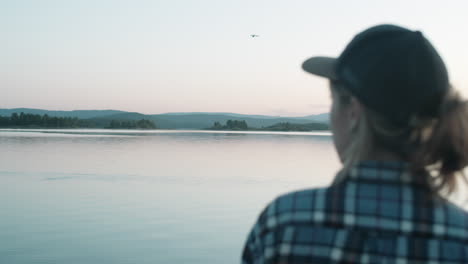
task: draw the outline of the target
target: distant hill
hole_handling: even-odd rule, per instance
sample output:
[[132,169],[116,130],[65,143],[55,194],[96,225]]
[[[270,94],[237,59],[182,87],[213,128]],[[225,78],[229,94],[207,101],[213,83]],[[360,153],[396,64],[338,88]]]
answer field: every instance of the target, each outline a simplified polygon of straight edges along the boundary
[[250,115],[233,113],[223,112],[178,112],[174,113],[169,113],[159,114],[162,115],[174,116],[193,115],[198,115],[196,114],[205,115],[224,115],[239,118],[249,117],[252,118],[266,118],[264,119],[273,118],[278,118],[278,116],[257,115]]
[[303,117],[300,117],[301,119],[312,120],[316,122],[320,122],[329,123],[329,113],[321,113],[323,114],[311,115]]
[[312,123],[328,123],[329,117],[328,113],[316,115],[312,115],[303,117],[283,117],[260,115],[248,115],[232,113],[208,113],[204,112],[198,113],[167,113],[163,114],[149,115],[133,112],[128,112],[116,110],[85,110],[63,111],[52,111],[40,109],[17,108],[15,109],[0,109],[0,116],[9,116],[14,112],[18,113],[22,112],[27,113],[53,116],[60,117],[76,117],[82,119],[88,119],[101,127],[108,126],[112,120],[136,120],[147,119],[152,121],[161,129],[205,129],[213,126],[214,122],[226,123],[229,120],[245,120],[249,127],[258,128],[262,128],[281,123],[307,124]]

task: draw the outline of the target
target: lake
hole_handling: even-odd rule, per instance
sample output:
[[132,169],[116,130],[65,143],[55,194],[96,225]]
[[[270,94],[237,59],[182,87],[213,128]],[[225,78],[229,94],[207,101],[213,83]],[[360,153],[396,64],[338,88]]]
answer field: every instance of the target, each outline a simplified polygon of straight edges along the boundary
[[70,263],[239,263],[241,251],[248,232],[263,207],[276,196],[292,190],[329,185],[340,165],[333,149],[330,133],[325,132],[296,133],[183,131],[85,130],[14,130],[2,129],[0,136],[0,263]]
[[[241,251],[248,232],[265,205],[277,196],[287,191],[329,185],[339,167],[329,132],[284,132],[152,131],[118,130],[0,130],[0,263],[24,264],[39,263],[43,264],[60,263],[74,264],[89,263],[228,263],[239,263]],[[467,192],[465,188],[454,200],[466,204]]]

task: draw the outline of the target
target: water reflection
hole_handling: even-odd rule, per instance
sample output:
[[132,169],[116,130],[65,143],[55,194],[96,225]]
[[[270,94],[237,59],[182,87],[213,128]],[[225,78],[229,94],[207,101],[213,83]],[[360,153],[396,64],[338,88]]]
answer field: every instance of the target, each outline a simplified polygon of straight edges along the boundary
[[246,234],[261,208],[277,195],[294,189],[325,185],[330,182],[338,166],[329,135],[320,133],[241,133],[182,131],[161,132],[135,131],[40,131],[10,131],[0,131],[0,219],[0,263],[238,263],[240,251]]

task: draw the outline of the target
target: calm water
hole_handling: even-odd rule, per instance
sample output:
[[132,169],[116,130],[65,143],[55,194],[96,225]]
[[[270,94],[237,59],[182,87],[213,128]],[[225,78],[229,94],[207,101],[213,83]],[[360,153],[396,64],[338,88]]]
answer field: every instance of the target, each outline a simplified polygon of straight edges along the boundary
[[261,209],[277,195],[291,190],[327,185],[338,168],[338,161],[332,147],[330,135],[326,133],[227,133],[187,131],[123,131],[95,130],[0,130],[0,263],[136,263],[238,263],[246,235]]

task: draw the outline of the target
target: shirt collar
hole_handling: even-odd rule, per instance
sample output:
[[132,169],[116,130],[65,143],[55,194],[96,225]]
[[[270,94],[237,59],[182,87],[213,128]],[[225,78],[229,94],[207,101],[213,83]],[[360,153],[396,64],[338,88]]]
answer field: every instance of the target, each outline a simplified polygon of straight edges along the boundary
[[362,161],[355,165],[350,168],[348,172],[347,178],[351,180],[358,180],[384,182],[404,184],[427,184],[428,181],[427,174],[415,174],[411,172],[410,168],[410,164],[405,162],[391,161],[381,161],[365,160],[367,161]]

